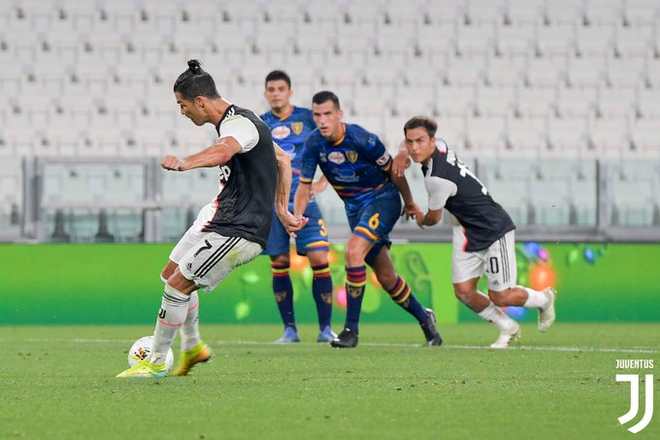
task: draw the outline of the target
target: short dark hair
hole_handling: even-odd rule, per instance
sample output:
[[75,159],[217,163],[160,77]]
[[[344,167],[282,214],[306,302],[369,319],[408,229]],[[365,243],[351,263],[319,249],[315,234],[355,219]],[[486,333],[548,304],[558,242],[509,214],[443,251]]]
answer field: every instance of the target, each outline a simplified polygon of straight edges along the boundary
[[216,99],[220,98],[214,81],[211,75],[202,69],[200,60],[192,59],[188,61],[188,69],[181,74],[177,79],[172,90],[181,94],[184,99],[188,100],[192,100],[198,96],[201,96],[212,99]]
[[312,99],[312,103],[319,105],[324,103],[328,101],[332,101],[334,105],[335,109],[339,110],[341,108],[340,105],[339,99],[336,94],[330,91],[320,91],[314,95]]
[[291,80],[288,74],[285,72],[281,70],[273,70],[275,71],[271,71],[266,77],[265,82],[266,85],[269,81],[284,80],[287,84],[290,90],[291,88]]
[[423,116],[415,116],[410,119],[404,124],[404,135],[407,134],[407,131],[413,129],[423,127],[431,138],[435,136],[438,126],[436,122],[430,118]]

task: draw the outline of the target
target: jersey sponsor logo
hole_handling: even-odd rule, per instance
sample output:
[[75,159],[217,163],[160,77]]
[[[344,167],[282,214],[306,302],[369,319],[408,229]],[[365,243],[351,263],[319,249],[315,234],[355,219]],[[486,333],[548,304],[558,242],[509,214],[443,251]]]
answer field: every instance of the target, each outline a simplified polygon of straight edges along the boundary
[[278,139],[279,140],[284,139],[290,135],[291,131],[288,127],[284,125],[274,127],[271,131],[271,134],[274,139]]
[[345,157],[343,153],[336,151],[331,153],[328,156],[328,160],[333,163],[337,164],[341,164],[345,162]]
[[350,150],[345,153],[350,163],[354,164],[357,160],[358,156],[358,154],[356,151]]
[[305,125],[301,122],[296,122],[291,124],[291,130],[292,130],[294,134],[299,135],[302,133],[304,126]]
[[385,152],[385,154],[384,154],[376,160],[376,164],[379,166],[383,166],[387,164],[390,159],[390,157],[389,153]]
[[219,178],[221,185],[228,182],[229,178],[231,174],[231,170],[228,165],[224,165],[220,167],[219,168]]
[[337,169],[333,169],[332,172],[336,181],[343,182],[355,182],[359,181],[359,176],[357,176],[354,170],[350,169],[342,169],[344,170]]

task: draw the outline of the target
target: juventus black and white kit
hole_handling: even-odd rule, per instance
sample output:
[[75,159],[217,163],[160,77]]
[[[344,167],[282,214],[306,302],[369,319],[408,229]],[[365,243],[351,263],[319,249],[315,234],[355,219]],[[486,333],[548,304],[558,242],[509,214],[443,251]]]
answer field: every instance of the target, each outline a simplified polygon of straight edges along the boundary
[[515,225],[505,210],[495,202],[484,185],[457,157],[444,141],[439,140],[436,149],[427,165],[422,167],[425,184],[429,197],[429,210],[445,209],[452,215],[453,231],[453,245],[452,274],[454,284],[482,276],[485,271],[488,275],[490,289],[497,291],[514,286],[516,282],[516,274],[514,233]]
[[[202,229],[206,232],[216,232],[225,236],[238,236],[258,243],[265,247],[270,231],[277,179],[277,165],[270,130],[262,120],[251,111],[232,105],[227,110],[216,127],[219,137],[232,136],[242,138],[237,140],[243,148],[241,152],[233,156],[230,161],[219,167],[221,191],[216,199],[216,211],[213,217]],[[249,128],[251,124],[257,131],[257,143],[252,147],[247,147],[254,135]]]
[[219,137],[233,137],[241,146],[241,150],[226,163],[219,166],[220,191],[217,197],[201,210],[195,222],[181,239],[170,255],[170,260],[178,264],[183,276],[207,291],[213,290],[235,267],[253,260],[265,248],[271,225],[277,180],[277,165],[273,141],[268,127],[252,111],[231,105],[223,115],[216,127]]

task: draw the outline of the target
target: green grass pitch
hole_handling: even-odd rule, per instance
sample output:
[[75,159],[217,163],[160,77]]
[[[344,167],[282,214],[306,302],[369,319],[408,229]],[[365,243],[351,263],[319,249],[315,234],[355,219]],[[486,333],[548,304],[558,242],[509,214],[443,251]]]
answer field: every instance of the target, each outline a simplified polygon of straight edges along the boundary
[[[204,439],[294,438],[327,439],[528,438],[551,439],[627,438],[632,435],[616,419],[628,411],[630,403],[629,384],[615,382],[615,374],[632,373],[616,369],[616,359],[654,359],[655,371],[633,371],[642,374],[655,374],[656,414],[660,395],[660,369],[659,324],[558,324],[546,334],[539,334],[534,325],[524,324],[522,347],[505,350],[492,350],[485,348],[498,336],[495,327],[482,323],[441,326],[445,344],[439,348],[420,347],[421,332],[416,325],[362,325],[360,347],[341,351],[313,342],[317,331],[311,326],[302,326],[299,333],[305,342],[285,347],[269,343],[281,335],[280,326],[202,326],[202,335],[213,347],[217,356],[211,364],[197,366],[189,377],[169,377],[159,380],[121,380],[113,377],[126,367],[126,352],[134,339],[152,333],[153,326],[0,327],[0,438],[46,439],[139,438]],[[636,438],[660,438],[660,414],[656,417]]]

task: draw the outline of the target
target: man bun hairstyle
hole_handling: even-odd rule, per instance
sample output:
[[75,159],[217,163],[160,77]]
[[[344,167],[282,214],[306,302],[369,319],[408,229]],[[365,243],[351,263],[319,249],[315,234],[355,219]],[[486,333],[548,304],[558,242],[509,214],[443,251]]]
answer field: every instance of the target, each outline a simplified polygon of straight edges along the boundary
[[189,68],[181,74],[176,80],[173,88],[174,92],[180,93],[185,100],[192,100],[198,96],[202,96],[211,99],[218,99],[220,96],[216,88],[215,82],[210,74],[204,71],[199,60],[192,59],[187,62]]
[[282,80],[286,82],[290,90],[291,88],[291,80],[289,75],[285,72],[281,70],[275,70],[271,72],[266,76],[265,80],[265,84],[266,84],[270,81]]
[[324,103],[328,101],[332,101],[336,110],[341,109],[339,99],[336,94],[330,91],[320,91],[314,95],[312,99],[312,103],[319,105]]
[[415,116],[410,119],[404,124],[404,135],[408,133],[406,131],[417,128],[422,128],[426,131],[430,138],[434,137],[437,131],[438,127],[437,123],[433,120],[425,116]]

